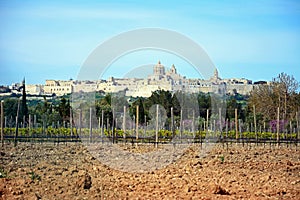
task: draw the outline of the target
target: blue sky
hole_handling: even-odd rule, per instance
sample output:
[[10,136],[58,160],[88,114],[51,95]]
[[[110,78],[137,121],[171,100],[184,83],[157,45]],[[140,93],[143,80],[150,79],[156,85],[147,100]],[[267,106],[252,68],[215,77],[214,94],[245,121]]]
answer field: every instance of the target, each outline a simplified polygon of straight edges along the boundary
[[[46,79],[63,79],[76,78],[81,66],[90,53],[103,42],[118,34],[135,29],[148,27],[161,28],[176,31],[190,38],[203,47],[214,63],[223,78],[242,77],[254,80],[270,80],[283,71],[293,76],[300,82],[300,3],[296,1],[221,1],[182,1],[182,3],[175,1],[73,1],[69,4],[62,1],[20,1],[2,0],[0,4],[0,84],[9,85],[14,82],[20,82],[25,76],[28,83],[44,83]],[[173,55],[168,55],[164,52],[155,51],[151,52],[147,51],[124,56],[111,66],[104,77],[112,76],[121,77],[134,67],[154,63],[160,60],[166,67],[170,67],[173,63],[177,66],[179,73],[188,77],[198,77],[191,67],[183,60]]]

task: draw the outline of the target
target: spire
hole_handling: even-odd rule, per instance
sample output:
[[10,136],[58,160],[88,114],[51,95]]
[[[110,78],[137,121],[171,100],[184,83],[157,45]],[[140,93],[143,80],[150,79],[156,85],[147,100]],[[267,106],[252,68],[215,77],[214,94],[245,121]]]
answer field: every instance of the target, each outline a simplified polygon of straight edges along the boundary
[[217,67],[214,72],[214,78],[219,78],[218,73]]
[[176,68],[174,64],[172,64],[171,68],[171,72],[175,74],[177,73],[177,72]]
[[158,63],[160,66],[161,63],[159,59]]

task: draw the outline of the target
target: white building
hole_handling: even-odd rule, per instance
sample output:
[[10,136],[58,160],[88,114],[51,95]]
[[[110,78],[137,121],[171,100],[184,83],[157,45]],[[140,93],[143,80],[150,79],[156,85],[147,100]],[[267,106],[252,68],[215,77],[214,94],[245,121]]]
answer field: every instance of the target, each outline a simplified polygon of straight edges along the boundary
[[66,81],[62,80],[46,80],[46,82],[44,88],[44,93],[47,94],[57,94],[55,95],[60,96],[74,92],[73,91],[73,80]]
[[26,88],[26,92],[27,94],[36,95],[42,95],[44,92],[44,85],[33,84],[29,84],[24,88]]
[[173,92],[178,91],[182,91],[190,93],[195,93],[202,92],[206,93],[211,92],[220,92],[220,89],[225,90],[229,93],[237,92],[241,94],[248,94],[254,87],[251,80],[234,78],[230,79],[221,79],[218,74],[218,70],[215,70],[214,75],[209,80],[197,79],[189,79],[177,73],[176,67],[173,64],[168,71],[165,67],[159,60],[158,62],[153,68],[153,73],[144,79],[136,78],[117,78],[111,77],[107,80],[97,80],[75,81],[72,80],[68,81],[47,80],[44,89],[44,94],[51,94],[55,93],[58,96],[74,92],[88,92],[101,91],[107,93],[112,93],[121,91],[125,91],[126,96],[130,96],[137,97],[135,96],[149,97],[155,90],[164,90]]

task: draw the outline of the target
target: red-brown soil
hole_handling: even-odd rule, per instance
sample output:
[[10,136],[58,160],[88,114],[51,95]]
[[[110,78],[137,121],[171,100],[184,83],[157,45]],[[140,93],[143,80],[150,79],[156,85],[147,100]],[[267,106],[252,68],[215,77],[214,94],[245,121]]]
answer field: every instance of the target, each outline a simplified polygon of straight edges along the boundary
[[[0,179],[0,199],[124,199],[300,199],[300,147],[292,146],[246,145],[230,144],[227,148],[217,144],[205,157],[199,157],[200,146],[194,145],[185,152],[180,159],[165,167],[151,172],[141,173],[124,172],[109,168],[90,155],[85,146],[80,143],[73,144],[69,143],[57,145],[47,143],[39,144],[20,143],[16,148],[11,144],[6,144],[0,148],[0,168],[7,173],[1,175],[6,177]],[[144,147],[129,147],[128,150],[138,148],[142,151]]]

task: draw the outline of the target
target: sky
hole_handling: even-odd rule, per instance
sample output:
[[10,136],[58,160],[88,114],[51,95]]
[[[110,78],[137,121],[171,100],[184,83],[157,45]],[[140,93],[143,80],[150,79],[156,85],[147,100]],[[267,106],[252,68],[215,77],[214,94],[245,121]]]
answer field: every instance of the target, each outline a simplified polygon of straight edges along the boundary
[[[67,80],[71,78],[76,79],[82,65],[93,50],[104,42],[123,32],[144,28],[159,28],[175,31],[193,40],[203,48],[219,71],[221,78],[247,78],[254,81],[263,80],[270,80],[282,72],[292,75],[300,82],[300,1],[277,0],[245,1],[160,1],[156,0],[148,1],[67,1],[25,1],[1,0],[0,5],[0,85],[8,85],[21,81],[25,77],[28,84],[44,84],[46,79]],[[188,62],[175,55],[157,50],[142,50],[121,57],[110,65],[101,78],[113,77],[122,77],[131,72],[134,67],[156,64],[160,60],[168,69],[174,63],[179,73],[187,77],[199,78],[199,75]]]

